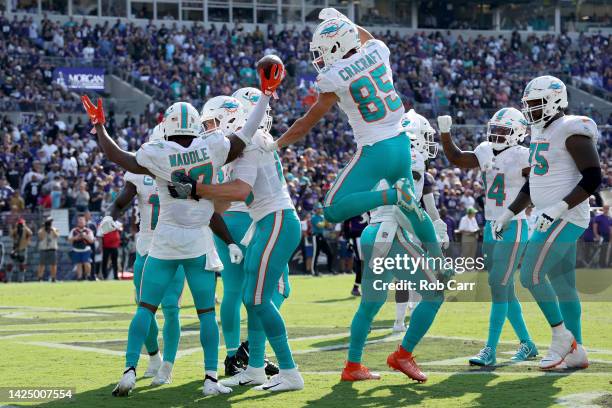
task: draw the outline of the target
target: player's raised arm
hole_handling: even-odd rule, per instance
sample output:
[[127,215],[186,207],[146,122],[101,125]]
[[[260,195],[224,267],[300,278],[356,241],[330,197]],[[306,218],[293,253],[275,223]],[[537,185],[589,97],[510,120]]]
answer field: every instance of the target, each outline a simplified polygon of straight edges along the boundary
[[444,152],[450,163],[462,168],[472,168],[479,167],[478,158],[474,152],[468,151],[462,151],[454,142],[451,137],[450,131],[452,124],[452,118],[447,115],[438,117],[438,125],[441,135],[441,140]]
[[[244,126],[234,134],[229,136],[230,144],[230,150],[226,162],[227,163],[231,162],[240,156],[246,146],[250,144],[265,115],[271,97],[277,98],[276,91],[280,85],[285,75],[285,69],[283,63],[278,56],[270,55],[264,57],[258,61],[257,68],[260,79],[260,86],[262,94],[256,105],[250,114]],[[275,150],[274,147],[269,146],[269,150]]]
[[102,100],[98,98],[97,106],[92,103],[88,96],[84,95],[81,99],[84,107],[94,127],[97,137],[98,143],[107,158],[121,167],[126,170],[136,174],[144,174],[153,176],[147,169],[139,165],[136,160],[135,154],[122,150],[112,139],[108,134],[104,126],[105,120],[105,116],[102,104]]
[[330,92],[328,93],[320,93],[316,102],[305,115],[295,121],[291,127],[274,143],[273,148],[264,147],[268,150],[275,150],[295,143],[304,138],[309,131],[316,125],[338,100],[336,94]]

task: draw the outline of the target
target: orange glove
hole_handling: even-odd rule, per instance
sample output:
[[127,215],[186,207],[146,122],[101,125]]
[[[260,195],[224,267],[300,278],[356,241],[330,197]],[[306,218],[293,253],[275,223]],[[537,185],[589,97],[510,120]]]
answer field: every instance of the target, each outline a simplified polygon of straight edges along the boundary
[[280,86],[282,81],[285,76],[285,68],[283,63],[279,61],[279,63],[274,63],[270,68],[269,73],[269,77],[266,77],[263,67],[259,69],[259,73],[261,85],[261,90],[264,94],[268,96],[273,96],[276,100],[278,97],[275,90]]
[[[89,117],[92,124],[95,125],[99,124],[104,126],[105,122],[105,115],[102,103],[102,99],[99,98],[97,102],[97,106],[93,105],[90,99],[87,95],[83,95],[81,98],[84,107]],[[91,132],[92,134],[96,133],[94,128]]]

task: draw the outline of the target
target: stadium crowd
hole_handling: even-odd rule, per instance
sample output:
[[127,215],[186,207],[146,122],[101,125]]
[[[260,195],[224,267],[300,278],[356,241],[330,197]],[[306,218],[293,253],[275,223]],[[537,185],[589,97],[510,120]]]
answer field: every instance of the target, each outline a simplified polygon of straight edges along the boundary
[[[265,32],[247,32],[238,25],[233,31],[225,27],[206,29],[198,25],[188,28],[149,25],[143,28],[124,22],[106,23],[102,26],[70,20],[65,24],[44,20],[39,25],[29,18],[9,20],[0,14],[0,107],[5,111],[37,111],[26,121],[15,123],[6,116],[0,116],[0,209],[4,234],[8,235],[24,214],[44,212],[50,209],[69,208],[74,225],[77,213],[101,214],[108,208],[123,185],[122,172],[104,158],[80,113],[81,105],[78,97],[52,82],[53,67],[46,57],[65,57],[112,63],[161,90],[166,99],[158,101],[166,105],[175,100],[190,100],[198,108],[208,96],[230,94],[238,87],[256,85],[255,61],[263,54],[278,53],[286,63],[289,77],[280,99],[273,104],[273,135],[279,136],[316,98],[308,46],[311,36],[309,29],[286,28],[277,33],[271,25]],[[414,106],[432,120],[437,114],[450,112],[458,126],[453,135],[462,149],[471,149],[485,137],[483,125],[496,108],[510,104],[516,106],[525,83],[537,72],[557,73],[589,81],[593,85],[612,91],[612,70],[610,62],[610,37],[582,34],[577,42],[564,35],[530,36],[522,40],[515,32],[510,39],[479,37],[470,40],[441,33],[417,33],[403,36],[379,33],[392,50],[396,85],[408,108]],[[312,225],[308,222],[338,173],[355,149],[348,121],[335,109],[315,127],[302,146],[284,150],[282,159],[289,188],[304,225],[305,235],[312,239]],[[441,152],[428,166],[436,181],[438,206],[444,209],[451,239],[467,209],[476,208],[478,221],[482,226],[483,190],[479,170],[466,171],[450,168]],[[160,118],[161,111],[153,107],[140,114],[128,114],[120,120],[110,111],[107,127],[122,148],[134,151],[144,142],[150,130]],[[603,128],[599,148],[604,175],[604,189],[612,187],[612,131]],[[604,119],[596,112],[586,111],[601,125],[612,126],[612,115]],[[338,231],[331,227],[327,233],[334,242],[338,241]],[[58,116],[62,112],[79,112],[64,121]],[[131,237],[126,227],[125,242]]]

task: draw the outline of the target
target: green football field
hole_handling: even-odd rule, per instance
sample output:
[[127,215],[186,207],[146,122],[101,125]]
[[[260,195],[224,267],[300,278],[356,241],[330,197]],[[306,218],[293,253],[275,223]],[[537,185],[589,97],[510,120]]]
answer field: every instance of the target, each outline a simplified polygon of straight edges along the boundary
[[[30,403],[41,407],[185,407],[196,406],[219,407],[400,407],[405,406],[480,407],[612,406],[612,303],[583,302],[583,332],[592,365],[585,371],[544,373],[537,370],[537,361],[511,366],[507,361],[517,346],[510,325],[506,324],[498,352],[498,368],[483,370],[469,367],[466,360],[481,348],[487,331],[489,305],[485,302],[448,302],[443,305],[437,319],[427,336],[415,351],[416,358],[430,378],[425,384],[417,384],[386,367],[386,357],[402,338],[392,335],[390,330],[394,317],[394,303],[388,302],[376,319],[364,355],[364,364],[382,373],[382,380],[357,383],[341,383],[338,378],[346,356],[348,329],[359,300],[349,295],[353,277],[344,275],[318,278],[292,277],[292,294],[282,307],[295,357],[307,385],[303,391],[277,394],[260,393],[244,387],[226,396],[206,397],[201,396],[203,363],[198,334],[198,322],[188,290],[183,298],[182,337],[172,385],[155,388],[149,386],[150,379],[139,379],[136,389],[128,399],[115,398],[110,395],[122,372],[127,330],[134,308],[132,282],[84,282],[11,284],[0,286],[0,387],[23,388],[41,387],[72,388],[77,390],[73,400]],[[526,320],[541,353],[545,352],[550,339],[550,331],[535,302],[523,302]],[[12,401],[0,401],[0,405],[18,406],[24,403]],[[139,375],[143,372],[147,359],[143,357]],[[531,299],[524,291],[519,294],[520,299]],[[164,319],[159,312],[160,326]],[[220,358],[226,355],[222,348]]]

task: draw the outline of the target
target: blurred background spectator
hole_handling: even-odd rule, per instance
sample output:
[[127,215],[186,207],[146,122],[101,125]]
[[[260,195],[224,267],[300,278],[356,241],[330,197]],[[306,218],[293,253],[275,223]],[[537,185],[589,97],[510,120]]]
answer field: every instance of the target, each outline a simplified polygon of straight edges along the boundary
[[59,230],[52,225],[53,220],[50,216],[45,221],[44,226],[38,230],[38,238],[39,264],[37,274],[38,282],[43,280],[46,267],[49,267],[50,276],[51,282],[56,282],[57,274],[57,265]]
[[95,240],[93,231],[87,227],[87,222],[85,216],[78,216],[76,227],[71,230],[68,239],[72,246],[72,255],[73,263],[76,268],[76,280],[90,279],[91,261],[92,252],[91,247]]

